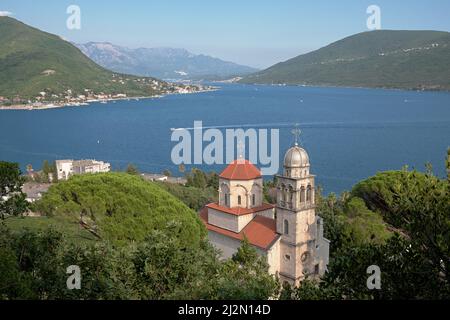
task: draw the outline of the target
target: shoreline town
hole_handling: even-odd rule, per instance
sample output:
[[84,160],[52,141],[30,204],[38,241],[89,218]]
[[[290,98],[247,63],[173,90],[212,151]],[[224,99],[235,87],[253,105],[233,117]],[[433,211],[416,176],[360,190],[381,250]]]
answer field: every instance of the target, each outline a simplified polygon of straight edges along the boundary
[[124,100],[136,100],[162,98],[166,96],[172,95],[191,94],[216,91],[220,88],[219,87],[198,85],[193,86],[177,87],[175,91],[159,94],[147,96],[128,96],[125,94],[93,94],[88,96],[82,95],[77,96],[64,101],[49,102],[41,102],[37,101],[24,104],[1,105],[2,97],[0,97],[0,110],[43,110],[68,107],[72,107],[89,106],[90,104],[99,102],[105,104],[109,102],[112,102]]

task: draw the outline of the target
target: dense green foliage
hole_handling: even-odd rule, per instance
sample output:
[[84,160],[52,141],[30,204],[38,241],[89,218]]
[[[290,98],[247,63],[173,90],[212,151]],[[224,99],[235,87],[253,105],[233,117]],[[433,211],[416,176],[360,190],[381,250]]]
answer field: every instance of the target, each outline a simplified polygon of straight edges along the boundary
[[341,40],[320,49],[277,64],[263,71],[247,76],[241,81],[247,83],[289,84],[312,85],[351,86],[418,89],[450,89],[450,33],[434,31],[402,31],[380,30],[357,34]]
[[115,74],[97,65],[83,54],[75,46],[55,35],[49,34],[28,26],[10,17],[0,17],[0,95],[11,98],[17,95],[23,98],[34,98],[41,92],[45,91],[47,95],[64,93],[69,89],[75,94],[85,94],[84,89],[89,89],[98,94],[102,92],[112,94],[124,93],[130,96],[147,96],[157,93],[147,85],[137,81],[137,77]]
[[[186,185],[174,184],[175,183],[160,182],[159,185],[184,203],[193,210],[198,211],[203,208],[206,204],[217,201],[218,197],[218,176],[215,172],[207,173],[195,168],[193,168],[190,173],[185,174],[187,181]],[[165,175],[170,176],[170,173]]]
[[20,233],[25,231],[29,231],[35,233],[44,232],[47,230],[57,230],[64,235],[65,239],[69,242],[76,243],[91,243],[99,241],[101,240],[88,230],[84,228],[79,224],[71,223],[64,217],[10,217],[4,220],[4,223],[12,233]]
[[[450,180],[436,178],[429,169],[426,173],[405,170],[384,172],[357,184],[350,193],[345,192],[338,198],[333,193],[323,198],[318,191],[316,198],[319,213],[325,220],[325,236],[331,240],[330,262],[327,274],[320,280],[306,278],[297,289],[284,285],[279,295],[280,282],[268,273],[268,263],[245,241],[231,260],[222,261],[218,260],[218,254],[206,240],[203,226],[193,211],[163,189],[168,189],[193,207],[200,204],[190,198],[193,194],[202,198],[201,189],[196,187],[147,182],[138,176],[122,173],[75,176],[52,187],[36,207],[48,214],[45,218],[26,218],[8,217],[0,227],[0,299],[265,299],[277,297],[287,299],[450,299],[450,285],[448,271],[450,264]],[[66,267],[77,264],[82,270],[82,290],[68,290]],[[369,290],[367,267],[377,265],[381,271],[381,289]],[[197,181],[213,181],[198,173]],[[446,158],[447,169],[450,170],[450,161]]]
[[40,201],[36,202],[35,209],[49,217],[62,217],[72,224],[80,224],[102,239],[123,243],[132,240],[143,240],[151,230],[160,230],[169,223],[176,223],[177,228],[176,233],[183,240],[186,245],[197,245],[205,235],[205,230],[202,223],[195,212],[156,184],[144,181],[141,177],[124,173],[105,173],[107,174],[83,175],[77,175],[66,181],[53,185]]
[[18,164],[5,162],[0,161],[0,219],[5,219],[6,217],[19,215],[23,213],[27,210],[28,205],[25,199],[25,194],[21,191],[24,180],[21,176],[21,172]]
[[126,169],[125,172],[129,174],[135,175],[139,175],[139,171],[137,167],[135,165],[131,164],[129,164]]
[[190,208],[196,211],[198,211],[203,208],[206,204],[217,201],[218,197],[218,193],[217,189],[212,187],[200,188],[192,186],[185,186],[177,184],[171,183],[161,182],[157,182],[161,187],[179,199]]
[[214,188],[218,191],[219,185],[219,176],[214,172],[206,173],[199,169],[195,168],[193,168],[190,173],[186,173],[187,184],[185,185],[200,188],[205,188],[210,187]]
[[[405,210],[405,202],[422,201],[422,197],[426,196],[423,192],[428,192],[427,188],[432,184],[433,188],[431,196],[436,197],[436,201],[445,196],[449,183],[434,176],[430,173],[426,174],[415,171],[410,172],[405,169],[401,171],[384,172],[379,173],[373,177],[359,183],[352,189],[352,195],[362,198],[369,208],[382,214],[385,221],[398,228],[405,228],[410,221],[404,216],[408,214]],[[410,184],[413,180],[414,186]]]
[[[285,290],[283,297],[293,297],[299,299],[450,299],[449,269],[450,263],[450,181],[438,179],[429,172],[425,174],[405,170],[397,172],[389,172],[381,173],[356,185],[351,194],[337,201],[333,195],[322,201],[322,208],[328,207],[328,210],[323,210],[327,234],[332,240],[332,258],[328,267],[329,271],[321,282],[309,280],[302,283],[300,287],[291,292]],[[383,216],[386,222],[391,225],[396,234],[381,242],[356,241],[342,232],[348,225],[340,221],[339,202],[344,202],[346,207],[356,199],[357,204],[364,198],[367,206]],[[381,273],[381,290],[369,290],[366,285],[368,276],[366,268],[372,265],[380,266]]]
[[390,231],[380,215],[368,209],[362,199],[353,196],[345,205],[344,212],[346,221],[343,228],[343,235],[350,237],[355,244],[360,244],[368,242],[375,243],[383,243],[390,237]]
[[330,240],[332,244],[331,257],[335,256],[340,248],[349,246],[376,243],[381,244],[386,242],[392,235],[390,228],[383,220],[381,215],[368,209],[363,200],[357,197],[352,197],[347,193],[343,193],[338,199],[333,193],[324,198],[318,192],[317,197],[318,211],[320,215],[324,220],[324,228],[325,237]]
[[218,290],[217,298],[222,299],[254,300],[253,299],[261,300],[277,296],[279,285],[278,280],[268,273],[268,266],[266,260],[258,254],[245,238],[241,246],[231,259],[225,262],[223,267],[223,271],[218,280],[220,290]]
[[447,153],[446,163],[447,173],[447,179],[450,184],[450,148],[448,148]]
[[[92,245],[69,242],[58,232],[50,230],[39,232],[24,231],[11,233],[6,227],[0,225],[0,299],[222,299],[226,298],[233,299],[269,299],[277,286],[275,279],[267,273],[267,265],[253,248],[245,245],[235,259],[225,262],[219,261],[216,253],[206,241],[202,241],[198,247],[186,247],[172,226],[168,226],[169,230],[153,230],[143,241],[116,248],[107,241],[102,241]],[[81,273],[81,290],[68,290],[66,283],[68,278],[67,267],[73,265],[79,266]]]

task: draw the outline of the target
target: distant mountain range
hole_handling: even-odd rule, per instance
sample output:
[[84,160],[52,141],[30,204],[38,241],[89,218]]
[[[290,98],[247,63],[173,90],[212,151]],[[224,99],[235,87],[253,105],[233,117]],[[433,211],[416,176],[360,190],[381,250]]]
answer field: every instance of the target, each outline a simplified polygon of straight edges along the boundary
[[163,79],[178,80],[220,80],[227,79],[238,76],[243,76],[258,71],[257,69],[222,60],[205,55],[196,55],[184,49],[168,48],[144,48],[132,49],[104,42],[91,42],[84,44],[75,44],[84,54],[100,65],[106,68],[117,72],[145,76],[152,76]]
[[17,100],[26,100],[35,98],[36,96],[51,97],[58,100],[70,94],[75,96],[89,92],[96,94],[100,93],[109,94],[126,94],[130,96],[150,96],[172,92],[177,90],[178,86],[153,78],[145,78],[115,73],[98,65],[87,57],[78,49],[70,43],[55,35],[38,30],[10,17],[0,16],[0,97]]
[[[450,90],[450,33],[435,31],[374,31],[357,34],[331,44],[323,48],[277,64],[265,70],[250,74],[254,69],[202,55],[194,55],[183,49],[158,48],[148,49],[129,49],[106,43],[90,43],[77,47],[58,36],[41,31],[9,17],[0,17],[0,100],[32,99],[39,95],[56,99],[65,98],[67,92],[77,95],[83,95],[87,92],[134,96],[147,96],[187,90],[183,87],[148,76],[170,79],[190,79],[221,80],[247,74],[240,82],[249,83],[370,87],[438,90]],[[198,90],[192,86],[191,90]]]
[[367,87],[444,90],[450,90],[450,33],[435,31],[402,31],[380,30],[357,34],[338,41],[320,49],[277,64],[265,70],[255,73],[243,78],[240,83],[313,85]]

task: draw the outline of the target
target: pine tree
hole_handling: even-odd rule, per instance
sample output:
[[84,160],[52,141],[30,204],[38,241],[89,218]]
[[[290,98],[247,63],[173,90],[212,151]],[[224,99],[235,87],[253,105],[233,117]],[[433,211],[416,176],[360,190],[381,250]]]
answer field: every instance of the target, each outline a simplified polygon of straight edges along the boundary
[[3,221],[7,216],[16,216],[22,214],[27,210],[28,206],[25,195],[22,191],[23,179],[21,176],[21,172],[17,163],[0,162],[0,217]]
[[133,175],[139,175],[139,171],[135,165],[131,164],[129,164],[126,169],[126,173]]

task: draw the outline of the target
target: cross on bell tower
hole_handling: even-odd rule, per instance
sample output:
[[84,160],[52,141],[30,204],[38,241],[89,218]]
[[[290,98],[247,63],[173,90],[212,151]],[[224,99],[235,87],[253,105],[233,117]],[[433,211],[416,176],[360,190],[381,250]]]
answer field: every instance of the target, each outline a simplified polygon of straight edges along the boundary
[[295,146],[298,146],[299,144],[300,136],[302,133],[301,129],[300,129],[298,124],[296,124],[294,128],[291,132],[293,134],[295,141]]

